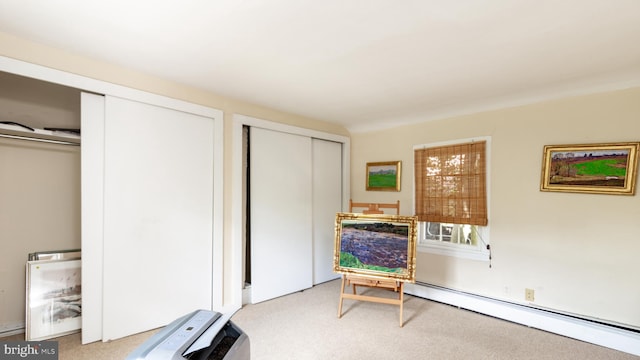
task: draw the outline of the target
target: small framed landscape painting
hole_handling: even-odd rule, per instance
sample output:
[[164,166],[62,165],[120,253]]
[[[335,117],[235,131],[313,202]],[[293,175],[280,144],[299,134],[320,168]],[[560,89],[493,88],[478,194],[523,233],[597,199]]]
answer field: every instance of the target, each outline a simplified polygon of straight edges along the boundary
[[400,191],[401,177],[401,161],[392,161],[388,162],[371,162],[366,164],[366,190],[371,191]]
[[546,191],[611,194],[634,195],[638,160],[637,155],[640,146],[640,142],[620,143],[585,144],[575,145],[550,145],[544,146],[540,191]]
[[343,274],[351,274],[413,282],[415,281],[415,264],[417,224],[417,217],[411,216],[389,215],[369,215],[350,213],[336,213],[336,228],[334,254],[334,271]]

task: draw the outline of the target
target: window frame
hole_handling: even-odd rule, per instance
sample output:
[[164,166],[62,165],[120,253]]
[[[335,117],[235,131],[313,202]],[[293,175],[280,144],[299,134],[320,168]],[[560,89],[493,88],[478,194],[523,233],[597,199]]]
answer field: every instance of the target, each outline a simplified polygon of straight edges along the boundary
[[476,227],[481,239],[477,245],[471,245],[454,243],[436,240],[425,239],[424,232],[427,222],[419,222],[417,234],[418,238],[416,248],[418,252],[429,253],[453,257],[476,260],[489,261],[489,257],[490,253],[487,247],[489,244],[489,226],[470,225]]
[[[425,229],[428,222],[420,221],[418,224],[418,229],[417,233],[418,237],[416,247],[418,252],[435,254],[459,258],[477,260],[490,262],[490,225],[483,226],[471,225],[475,226],[480,237],[480,241],[475,246],[464,244],[453,243],[436,240],[429,240],[425,238]],[[490,196],[491,181],[490,177],[491,161],[491,136],[480,136],[476,137],[421,144],[413,146],[414,155],[416,150],[424,148],[454,145],[478,141],[486,141],[485,153],[486,180],[486,194],[487,216],[489,219],[491,211]],[[413,207],[415,210],[416,196],[416,191],[415,176],[413,178]],[[415,161],[414,163],[414,173],[415,174]]]

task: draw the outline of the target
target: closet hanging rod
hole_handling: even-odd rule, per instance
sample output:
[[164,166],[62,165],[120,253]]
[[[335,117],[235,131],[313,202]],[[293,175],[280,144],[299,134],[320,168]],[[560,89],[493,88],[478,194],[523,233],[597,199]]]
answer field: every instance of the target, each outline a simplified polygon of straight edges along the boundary
[[4,134],[0,133],[0,137],[22,140],[41,142],[56,144],[65,145],[80,146],[80,143],[69,142],[69,141],[58,140],[39,138],[25,136]]

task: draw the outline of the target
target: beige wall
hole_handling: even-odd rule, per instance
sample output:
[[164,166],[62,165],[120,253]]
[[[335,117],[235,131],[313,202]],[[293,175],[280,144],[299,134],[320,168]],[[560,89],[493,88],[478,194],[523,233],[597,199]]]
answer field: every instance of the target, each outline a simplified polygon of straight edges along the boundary
[[[491,269],[486,262],[419,253],[417,257],[417,280],[490,297],[524,304],[524,288],[535,289],[535,305],[543,307],[640,327],[640,288],[637,284],[640,224],[640,196],[581,194],[540,192],[539,188],[543,146],[551,144],[640,141],[640,88],[565,99],[401,127],[390,130],[352,135],[351,196],[356,201],[390,202],[400,200],[403,214],[412,214],[413,145],[481,136],[491,136],[490,238],[493,257]],[[403,162],[401,192],[365,192],[365,162],[399,160]]]

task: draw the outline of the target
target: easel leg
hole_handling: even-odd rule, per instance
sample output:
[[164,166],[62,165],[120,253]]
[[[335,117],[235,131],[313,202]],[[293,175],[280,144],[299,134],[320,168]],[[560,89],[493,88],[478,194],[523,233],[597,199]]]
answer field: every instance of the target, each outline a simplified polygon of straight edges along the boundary
[[343,299],[343,295],[345,287],[345,283],[346,275],[343,275],[342,278],[340,295],[338,313],[338,318],[341,318],[342,312]]
[[[404,282],[385,279],[381,280],[375,280],[350,276],[348,279],[344,273],[342,277],[338,314],[338,318],[341,318],[343,302],[344,298],[365,301],[395,305],[399,305],[400,309],[399,314],[399,323],[400,327],[403,327],[403,315],[404,293]],[[358,295],[356,291],[356,285],[366,286],[376,288],[382,288],[399,292],[397,299],[364,295]],[[352,294],[348,293],[346,288],[352,286]]]
[[401,282],[399,290],[400,311],[400,327],[403,327],[403,313],[404,293],[404,282]]

